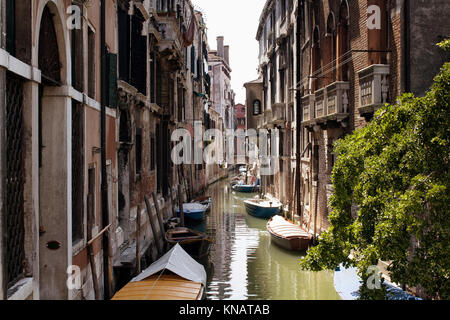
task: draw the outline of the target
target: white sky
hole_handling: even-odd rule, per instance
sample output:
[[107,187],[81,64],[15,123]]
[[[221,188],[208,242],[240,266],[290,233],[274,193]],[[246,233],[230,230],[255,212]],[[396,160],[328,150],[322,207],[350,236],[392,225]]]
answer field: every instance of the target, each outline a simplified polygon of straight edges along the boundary
[[232,87],[236,94],[236,104],[240,103],[245,104],[245,92],[244,83],[257,79],[258,55],[259,46],[256,40],[256,34],[259,22],[259,18],[264,6],[266,0],[191,0],[197,10],[202,10],[208,30],[208,40],[211,51],[217,48],[216,40],[217,36],[224,36],[224,44],[230,46],[230,62],[232,70]]

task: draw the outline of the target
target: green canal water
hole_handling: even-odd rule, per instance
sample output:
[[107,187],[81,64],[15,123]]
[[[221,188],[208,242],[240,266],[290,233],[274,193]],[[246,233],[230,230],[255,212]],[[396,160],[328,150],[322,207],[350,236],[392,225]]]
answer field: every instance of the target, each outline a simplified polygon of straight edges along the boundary
[[242,201],[255,195],[250,195],[235,193],[231,190],[227,181],[222,181],[210,187],[207,193],[213,200],[213,206],[205,222],[190,227],[209,234],[214,241],[209,259],[206,265],[208,276],[207,299],[212,300],[340,300],[333,283],[334,277],[334,272],[307,272],[300,269],[299,264],[302,254],[288,251],[271,244],[270,236],[266,229],[267,221],[248,216]]

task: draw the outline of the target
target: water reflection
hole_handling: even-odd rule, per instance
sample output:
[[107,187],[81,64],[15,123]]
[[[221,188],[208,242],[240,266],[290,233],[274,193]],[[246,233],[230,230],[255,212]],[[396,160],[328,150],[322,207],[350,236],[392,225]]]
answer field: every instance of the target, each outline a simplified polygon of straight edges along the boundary
[[266,229],[267,221],[255,218],[246,214],[242,200],[255,195],[235,194],[225,181],[212,186],[208,193],[213,199],[213,206],[206,222],[189,227],[200,231],[207,232],[214,240],[209,260],[207,264],[208,279],[207,298],[214,300],[291,300],[340,299],[333,286],[333,272],[306,272],[299,269],[300,253],[295,253],[278,248],[270,243],[270,236]]

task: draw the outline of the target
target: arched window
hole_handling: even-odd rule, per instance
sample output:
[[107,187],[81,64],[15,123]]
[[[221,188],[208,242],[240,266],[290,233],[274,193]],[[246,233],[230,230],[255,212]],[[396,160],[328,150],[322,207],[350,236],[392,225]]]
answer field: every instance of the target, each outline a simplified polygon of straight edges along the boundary
[[259,100],[255,100],[253,103],[253,115],[260,115],[261,113],[261,101]]
[[349,24],[349,9],[347,0],[342,0],[339,11],[339,19],[337,29],[337,60],[338,66],[337,73],[337,77],[339,81],[348,81],[348,65],[347,61],[350,55],[349,51],[350,49]]
[[60,85],[61,79],[61,66],[57,38],[56,31],[54,26],[52,14],[47,5],[43,12],[42,17],[41,28],[39,36],[39,69],[41,70],[43,83],[50,86],[56,86]]
[[321,73],[321,64],[320,41],[320,31],[318,26],[315,26],[313,34],[312,51],[311,55],[312,59],[312,71],[313,87],[313,91],[320,89],[321,83],[322,74]]
[[336,24],[334,12],[330,12],[327,19],[326,32],[326,51],[327,59],[325,60],[326,66],[326,73],[325,77],[326,77],[328,83],[330,84],[336,81],[336,44],[337,46],[336,39]]

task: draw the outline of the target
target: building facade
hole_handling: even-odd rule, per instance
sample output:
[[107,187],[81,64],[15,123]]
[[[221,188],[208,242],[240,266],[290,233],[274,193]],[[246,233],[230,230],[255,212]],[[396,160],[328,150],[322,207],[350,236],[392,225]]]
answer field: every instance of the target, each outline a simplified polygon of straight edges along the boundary
[[272,156],[270,162],[263,166],[270,167],[269,172],[274,173],[261,177],[263,189],[268,193],[272,194],[288,205],[293,208],[295,176],[295,134],[296,123],[295,100],[295,88],[296,54],[295,50],[296,38],[296,7],[293,1],[284,0],[280,1],[267,1],[260,18],[256,39],[259,43],[259,79],[244,84],[247,90],[247,116],[248,128],[267,130],[270,136],[274,130],[278,133],[278,138],[269,141],[266,152]]
[[450,30],[442,12],[450,12],[450,3],[441,1],[403,1],[361,0],[309,1],[268,0],[261,15],[257,36],[260,46],[258,79],[246,83],[248,128],[277,130],[281,133],[277,144],[269,143],[268,149],[277,148],[273,154],[279,155],[276,161],[280,168],[275,175],[262,177],[264,191],[275,195],[295,213],[300,213],[295,217],[316,236],[328,229],[330,208],[328,202],[333,192],[331,180],[335,157],[332,147],[336,141],[364,126],[372,119],[376,110],[386,103],[394,103],[399,95],[406,91],[422,96],[432,83],[433,78],[448,58],[435,44],[448,37]]
[[298,89],[302,96],[301,167],[301,197],[303,205],[303,222],[317,235],[329,228],[328,216],[331,210],[328,205],[332,190],[331,179],[333,166],[336,159],[333,150],[334,143],[353,131],[366,125],[373,117],[376,110],[386,103],[395,103],[398,96],[405,92],[412,92],[417,95],[425,94],[445,60],[444,56],[436,45],[449,34],[450,30],[440,18],[434,18],[438,11],[449,12],[450,4],[437,1],[430,1],[425,5],[420,1],[320,1],[314,2],[304,1],[301,12],[302,30],[300,45],[302,49],[300,54],[302,69]]
[[[196,122],[202,122],[202,131],[207,128],[208,118],[219,124],[222,118],[210,112],[207,38],[201,13],[195,11],[190,0],[151,0],[139,1],[117,0],[68,1],[50,0],[1,0],[0,63],[0,228],[0,299],[107,299],[139,270],[151,263],[161,253],[158,240],[163,232],[155,226],[157,206],[165,219],[171,217],[173,200],[181,197],[188,200],[208,185],[206,165],[189,165],[177,166],[171,161],[172,133],[180,127],[192,132]],[[210,172],[219,171],[218,165],[210,165]],[[176,194],[181,183],[184,194]]]

